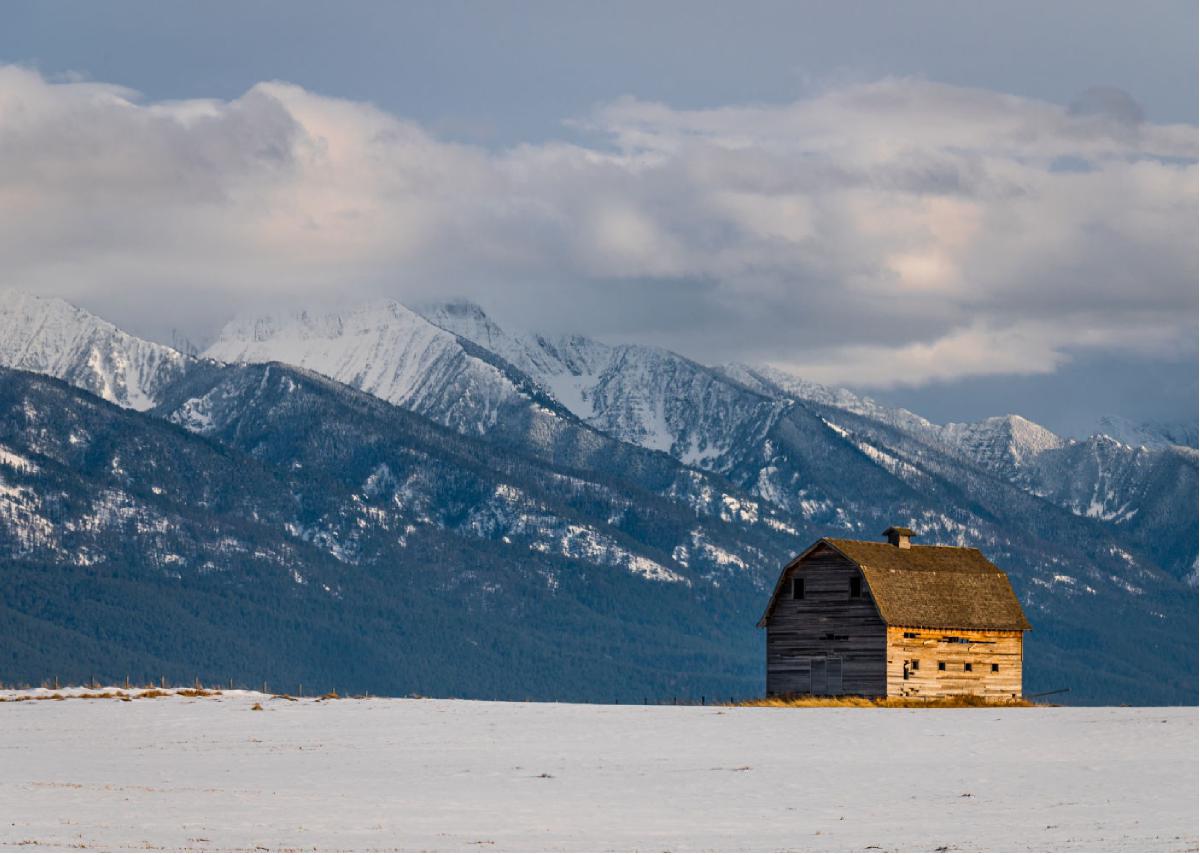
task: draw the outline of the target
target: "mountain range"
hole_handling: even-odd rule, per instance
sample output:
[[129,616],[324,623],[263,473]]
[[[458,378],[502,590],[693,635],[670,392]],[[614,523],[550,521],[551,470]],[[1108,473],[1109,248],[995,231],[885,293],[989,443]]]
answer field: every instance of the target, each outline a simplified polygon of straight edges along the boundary
[[141,339],[62,301],[4,291],[0,296],[0,604],[11,630],[0,637],[0,679],[38,681],[56,673],[139,673],[477,697],[607,699],[751,695],[762,691],[762,640],[754,626],[780,565],[819,535],[872,538],[890,523],[909,523],[925,542],[976,545],[1009,573],[1035,628],[1027,644],[1027,691],[1069,688],[1078,702],[1191,703],[1196,695],[1197,465],[1194,430],[1120,423],[1087,439],[1064,438],[1017,415],[947,426],[764,366],[706,366],[659,348],[505,330],[472,303],[407,306],[388,300],[337,312],[295,311],[235,320],[197,357]]

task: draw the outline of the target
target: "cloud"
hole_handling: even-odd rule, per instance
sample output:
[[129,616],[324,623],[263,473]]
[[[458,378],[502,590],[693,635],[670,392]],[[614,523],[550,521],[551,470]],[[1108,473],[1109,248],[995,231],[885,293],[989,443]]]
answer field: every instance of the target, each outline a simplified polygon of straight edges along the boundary
[[67,297],[146,331],[179,327],[201,336],[234,312],[278,301],[346,301],[386,294],[413,301],[460,294],[535,327],[657,342],[707,361],[742,359],[796,367],[816,380],[885,387],[1000,373],[1048,373],[1082,350],[1176,356],[1196,348],[1197,167],[1195,127],[1148,123],[1124,92],[1093,89],[1071,107],[911,78],[839,86],[794,103],[683,110],[626,96],[572,121],[583,142],[546,141],[497,150],[446,142],[418,124],[360,102],[325,97],[282,82],[259,83],[237,99],[145,102],[133,91],[100,83],[50,80],[31,70],[0,66],[0,244],[7,285]]

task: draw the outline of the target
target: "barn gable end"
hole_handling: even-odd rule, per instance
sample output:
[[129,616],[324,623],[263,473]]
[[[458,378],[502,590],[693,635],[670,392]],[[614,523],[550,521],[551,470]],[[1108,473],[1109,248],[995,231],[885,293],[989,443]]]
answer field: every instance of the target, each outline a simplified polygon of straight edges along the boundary
[[[886,628],[858,567],[833,547],[819,543],[782,572],[772,608],[764,618],[767,634],[767,680],[769,694],[838,694],[881,695],[886,692]],[[859,597],[851,596],[854,580],[859,579]],[[799,596],[792,585],[800,579],[804,589]]]

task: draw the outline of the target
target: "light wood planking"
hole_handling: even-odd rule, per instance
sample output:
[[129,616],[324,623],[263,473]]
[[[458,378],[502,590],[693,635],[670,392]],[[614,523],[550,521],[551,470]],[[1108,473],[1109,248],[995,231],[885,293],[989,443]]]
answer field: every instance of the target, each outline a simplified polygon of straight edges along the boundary
[[[971,694],[997,700],[1021,697],[1023,646],[1022,632],[1018,631],[933,629],[923,628],[887,627],[887,687],[889,696],[912,697],[942,697],[952,695]],[[914,669],[910,664],[916,659],[920,666]],[[945,670],[939,670],[938,662],[945,662]],[[967,664],[972,664],[972,671],[965,670]],[[949,641],[958,637],[965,641]],[[907,679],[904,671],[908,663]],[[999,671],[991,670],[995,664]]]

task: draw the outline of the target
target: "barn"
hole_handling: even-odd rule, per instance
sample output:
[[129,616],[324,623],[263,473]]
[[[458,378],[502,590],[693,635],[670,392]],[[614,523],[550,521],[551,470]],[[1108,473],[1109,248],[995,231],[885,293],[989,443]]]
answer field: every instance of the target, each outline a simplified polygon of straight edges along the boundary
[[1000,701],[1019,698],[1022,693],[1023,633],[1031,628],[1006,574],[974,548],[914,545],[912,530],[894,525],[885,531],[886,542],[821,538],[783,568],[758,626],[766,629],[766,689],[768,696],[813,695],[852,695],[872,697],[941,697],[969,694]]

